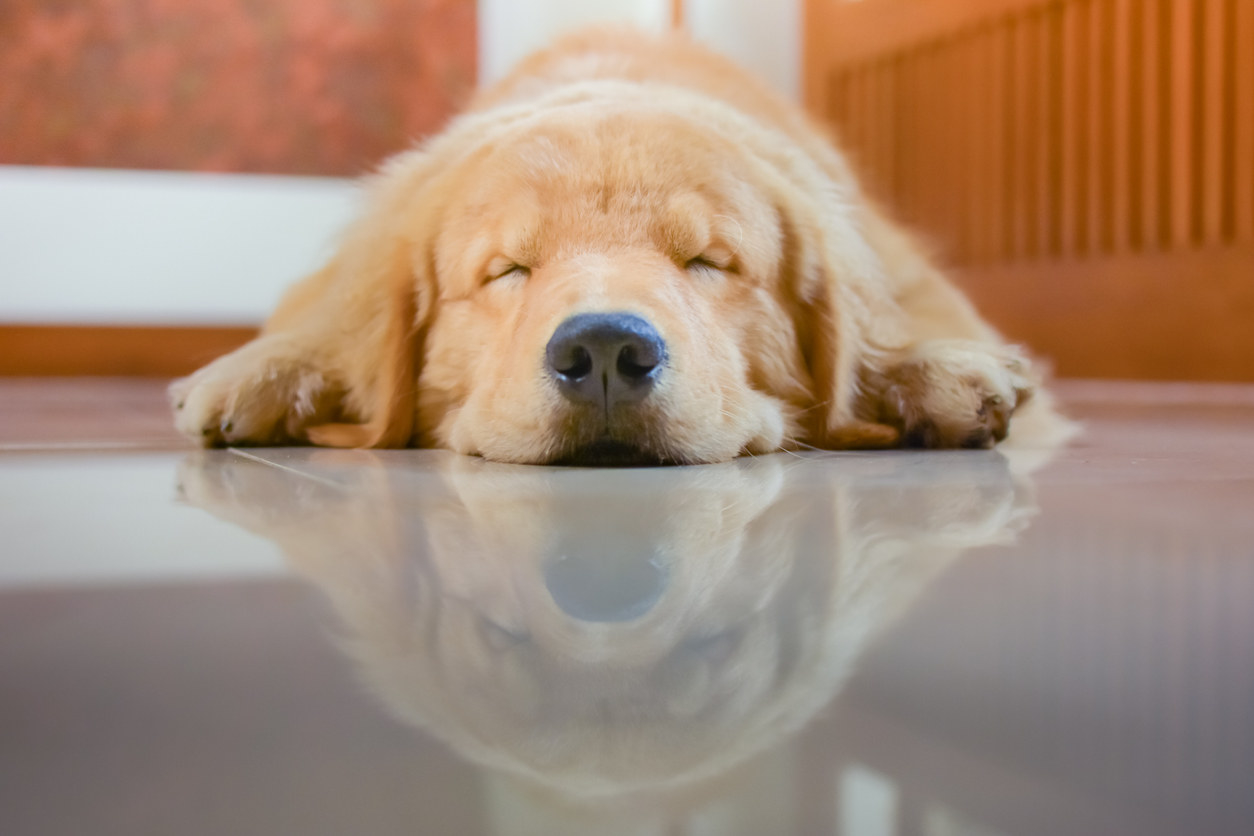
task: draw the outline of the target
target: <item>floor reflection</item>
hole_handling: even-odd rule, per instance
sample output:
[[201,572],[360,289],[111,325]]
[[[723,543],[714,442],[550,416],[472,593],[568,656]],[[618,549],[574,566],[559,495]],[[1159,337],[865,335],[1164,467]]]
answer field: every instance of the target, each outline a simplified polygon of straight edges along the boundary
[[439,452],[415,461],[376,453],[296,451],[279,467],[242,456],[193,453],[180,468],[180,487],[188,502],[278,543],[296,571],[323,590],[342,622],[341,643],[370,689],[398,718],[446,741],[459,754],[558,802],[601,803],[698,795],[706,785],[734,780],[737,765],[791,737],[835,696],[874,637],[903,612],[937,574],[970,548],[1012,542],[1035,512],[1029,483],[1000,452],[913,455],[773,456],[714,466],[610,471],[509,466]]

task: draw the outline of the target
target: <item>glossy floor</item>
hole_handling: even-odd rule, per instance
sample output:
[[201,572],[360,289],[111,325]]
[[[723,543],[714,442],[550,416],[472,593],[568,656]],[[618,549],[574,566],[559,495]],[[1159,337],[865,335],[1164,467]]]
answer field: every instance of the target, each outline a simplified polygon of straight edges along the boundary
[[1043,834],[1252,834],[1254,822],[1254,389],[1071,385],[1063,391],[1086,432],[1063,451],[779,455],[708,467],[614,471],[498,466],[439,452],[189,451],[166,437],[157,389],[137,384],[9,385],[0,395],[0,832],[14,834],[792,834]]

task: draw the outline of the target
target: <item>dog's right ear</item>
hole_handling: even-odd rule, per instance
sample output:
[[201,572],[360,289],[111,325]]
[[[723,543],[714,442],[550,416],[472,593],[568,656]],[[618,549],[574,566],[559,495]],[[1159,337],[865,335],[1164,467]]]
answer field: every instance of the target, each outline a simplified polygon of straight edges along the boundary
[[800,347],[812,382],[815,407],[807,417],[805,434],[810,444],[827,449],[871,449],[898,446],[899,431],[860,411],[859,400],[864,369],[874,366],[885,345],[893,341],[894,304],[884,291],[883,262],[867,235],[866,212],[857,209],[861,199],[838,199],[817,189],[817,195],[796,194],[780,215],[789,221],[785,233],[786,262],[795,301],[795,318]]
[[434,303],[435,281],[426,252],[434,217],[424,193],[431,177],[432,164],[428,153],[416,150],[393,159],[370,185],[368,212],[351,228],[338,253],[321,273],[292,290],[265,329],[285,329],[292,318],[302,317],[301,302],[312,296],[319,297],[319,328],[333,343],[329,348],[345,391],[342,414],[363,419],[358,423],[327,423],[307,428],[307,439],[316,445],[333,447],[390,448],[409,446],[414,432],[421,340]]

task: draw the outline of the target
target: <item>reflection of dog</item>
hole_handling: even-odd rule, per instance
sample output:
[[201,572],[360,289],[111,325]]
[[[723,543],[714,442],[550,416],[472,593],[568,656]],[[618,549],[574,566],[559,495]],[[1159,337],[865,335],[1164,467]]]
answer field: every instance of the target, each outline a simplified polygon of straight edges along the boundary
[[671,787],[717,775],[804,724],[838,690],[867,644],[942,566],[970,547],[1009,541],[1033,510],[999,453],[937,454],[926,459],[870,456],[824,460],[748,459],[710,467],[599,472],[524,468],[435,453],[441,474],[375,466],[376,454],[366,452],[310,453],[316,479],[235,457],[195,454],[182,469],[183,488],[191,503],[279,542],[297,569],[324,590],[345,625],[345,646],[372,687],[397,716],[448,741],[459,753],[479,762],[581,798]]
[[511,462],[714,462],[808,444],[823,447],[982,447],[1004,437],[1021,407],[1049,412],[1029,362],[996,334],[912,240],[865,197],[840,153],[796,109],[727,61],[681,38],[601,30],[572,37],[521,65],[513,76],[485,93],[439,137],[390,161],[373,183],[369,208],[328,264],[289,292],[258,339],[175,385],[176,423],[190,437],[209,444],[312,442],[329,446],[434,446]]

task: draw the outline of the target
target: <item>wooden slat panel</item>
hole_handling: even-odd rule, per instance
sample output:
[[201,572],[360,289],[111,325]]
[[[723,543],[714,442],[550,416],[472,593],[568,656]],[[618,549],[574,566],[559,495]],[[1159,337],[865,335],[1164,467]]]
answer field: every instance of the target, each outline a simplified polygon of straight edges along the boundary
[[[921,90],[922,135],[932,138],[923,153],[927,173],[921,178],[921,184],[924,188],[922,211],[932,233],[940,236],[944,235],[944,192],[947,174],[945,162],[944,118],[942,96],[935,81],[931,81]],[[942,62],[942,47],[934,44],[919,56],[920,65],[926,79],[936,79],[941,70]]]
[[1004,38],[1005,48],[1003,71],[1005,94],[1003,101],[1003,111],[1005,122],[1003,133],[1004,143],[1002,194],[1001,210],[1002,214],[1001,262],[1013,262],[1018,257],[1017,244],[1017,211],[1019,207],[1021,183],[1018,179],[1019,167],[1018,162],[1021,151],[1021,137],[1019,116],[1022,87],[1017,71],[1019,63],[1018,21],[1012,18],[1007,24]]
[[[1109,318],[1101,325],[1083,315],[1076,339],[1091,346],[1103,331],[1147,352],[1143,363],[1125,355],[1110,368],[1141,369],[1145,376],[1243,377],[1254,366],[1254,352],[1243,363],[1225,360],[1209,372],[1196,357],[1219,355],[1221,335],[1244,346],[1233,323],[1251,314],[1241,282],[1254,285],[1254,3],[1245,0],[1042,0],[979,19],[957,14],[957,4],[942,0],[877,0],[885,21],[890,5],[898,15],[943,7],[955,14],[942,26],[938,19],[929,35],[868,64],[895,67],[895,119],[874,114],[874,142],[893,148],[874,169],[893,168],[891,195],[926,237],[933,235],[951,261],[973,268],[1004,294],[983,307],[997,322],[1015,295],[1063,294],[1066,305],[1088,305],[1089,286],[1068,276],[1094,283],[1096,306]],[[1171,335],[1178,341],[1155,349],[1143,334],[1146,316],[1156,339]],[[1053,320],[1065,340],[1073,329],[1061,316]],[[1217,289],[1233,294],[1231,305],[1218,304]],[[1141,271],[1146,285],[1135,294],[1135,275]]]
[[835,68],[873,60],[884,55],[909,51],[925,41],[952,34],[983,22],[1018,13],[1026,9],[1040,6],[1053,0],[871,0],[867,2],[843,2],[839,0],[806,0],[804,7],[805,75],[805,104],[812,107],[820,106],[826,79]]
[[1038,209],[1036,179],[1040,127],[1039,112],[1040,96],[1035,73],[1037,54],[1037,36],[1039,29],[1039,16],[1027,15],[1018,21],[1015,29],[1016,51],[1016,64],[1014,71],[1016,82],[1016,169],[1014,174],[1017,186],[1014,216],[1016,231],[1014,252],[1017,259],[1026,260],[1036,256],[1037,221]]
[[988,118],[985,123],[987,178],[983,197],[986,210],[983,227],[985,232],[982,263],[993,263],[1005,257],[1003,245],[1006,226],[1006,207],[1004,201],[1006,183],[1007,149],[1003,141],[1005,134],[1008,66],[1006,28],[999,25],[991,28],[986,43],[985,65],[982,72],[989,81],[985,103]]
[[918,136],[919,126],[915,88],[916,87],[917,64],[906,55],[898,56],[898,80],[897,121],[900,131],[895,140],[897,179],[893,193],[899,210],[907,221],[913,223],[919,218],[917,160],[921,143],[909,141],[909,137]]
[[1138,200],[1138,182],[1135,175],[1139,161],[1139,134],[1136,130],[1138,111],[1137,89],[1140,81],[1138,41],[1140,14],[1134,7],[1134,0],[1115,0],[1113,12],[1113,102],[1112,106],[1113,126],[1111,165],[1113,169],[1111,219],[1111,244],[1113,252],[1128,252],[1134,245],[1132,215]]
[[860,67],[853,70],[849,78],[849,117],[848,124],[850,132],[850,144],[859,163],[864,163],[866,156],[867,115],[866,110],[865,81],[866,73],[864,68]]
[[875,158],[872,151],[875,123],[875,112],[872,100],[872,72],[868,66],[862,66],[854,76],[855,84],[854,107],[858,109],[858,158],[868,164]]
[[1254,3],[1240,0],[1235,4],[1235,79],[1233,99],[1235,103],[1234,152],[1233,160],[1234,166],[1234,238],[1240,242],[1254,242],[1254,63],[1254,50],[1249,45],[1254,43]]
[[1113,140],[1114,75],[1113,54],[1113,10],[1111,0],[1089,0],[1090,31],[1092,35],[1089,46],[1092,86],[1090,101],[1092,105],[1090,116],[1090,139],[1092,146],[1089,191],[1089,232],[1090,248],[1093,253],[1106,253],[1112,249],[1113,173],[1114,169]]
[[1222,93],[1220,104],[1223,114],[1224,127],[1221,139],[1223,161],[1222,166],[1223,176],[1221,202],[1221,239],[1228,243],[1236,243],[1235,203],[1236,199],[1236,134],[1239,105],[1236,96],[1239,61],[1237,54],[1237,0],[1224,0],[1220,26],[1224,53],[1224,59],[1221,74]]
[[870,170],[873,158],[870,152],[870,138],[873,128],[873,121],[871,112],[868,80],[870,73],[868,67],[860,66],[855,71],[853,77],[853,97],[854,115],[852,119],[855,131],[854,145],[856,149],[859,170]]
[[955,40],[950,66],[950,78],[955,90],[956,99],[954,113],[951,117],[955,147],[955,170],[959,181],[954,198],[954,212],[956,251],[959,255],[959,263],[969,263],[974,259],[977,248],[977,228],[982,222],[983,206],[980,201],[985,161],[978,156],[980,126],[978,122],[984,115],[979,112],[979,92],[987,81],[975,75],[976,32],[966,32]]
[[[1254,212],[1246,182],[1249,155],[1239,153],[1250,127],[1244,95],[1251,76],[1249,49],[1235,49],[1248,36],[1250,5],[1239,0],[1057,0],[1017,5],[1009,16],[988,18],[964,29],[938,25],[936,37],[910,48],[850,68],[862,105],[849,110],[849,130],[867,170],[893,187],[884,190],[911,208],[914,219],[936,234],[957,261],[981,261],[991,249],[1013,258],[1048,258],[1063,255],[1193,246],[1234,240]],[[1014,246],[987,247],[993,225],[986,181],[1002,179],[1000,217],[1014,228],[1004,234]],[[994,134],[1009,157],[998,178],[988,137]],[[1007,58],[999,73],[986,65],[985,51],[1001,49]],[[922,14],[923,2],[895,0],[895,7]],[[917,115],[916,130],[906,133],[900,113]],[[971,21],[953,2],[939,2],[959,20]],[[954,204],[958,188],[966,199]]]
[[964,263],[978,264],[987,263],[987,240],[990,200],[989,181],[993,165],[988,106],[988,91],[991,86],[987,61],[989,38],[987,32],[981,29],[970,33],[964,43],[963,73],[967,80],[964,113],[967,135],[965,149],[968,184],[964,194],[964,239],[967,256]]
[[886,113],[888,109],[887,90],[885,79],[885,61],[880,61],[872,65],[869,70],[868,87],[868,99],[870,132],[868,137],[871,164],[872,164],[877,192],[883,194],[889,168],[886,158],[891,147]]
[[930,50],[922,50],[912,55],[912,62],[917,70],[914,105],[919,137],[929,137],[929,141],[916,143],[917,166],[916,193],[916,222],[930,222],[933,217],[935,176],[929,173],[937,167],[937,151],[935,137],[935,122],[932,111],[934,103],[930,86],[926,79],[935,71],[932,63]]
[[1076,257],[1086,252],[1088,247],[1088,220],[1089,203],[1086,199],[1088,188],[1090,143],[1085,133],[1085,127],[1090,111],[1088,100],[1092,84],[1086,70],[1086,56],[1090,33],[1089,20],[1082,3],[1068,3],[1064,11],[1064,42],[1061,72],[1064,92],[1063,115],[1063,165],[1061,191],[1064,231],[1061,254],[1068,257]]
[[1142,167],[1139,173],[1142,186],[1142,197],[1140,219],[1140,236],[1143,249],[1160,249],[1164,243],[1162,231],[1168,192],[1164,176],[1166,153],[1164,130],[1167,120],[1164,105],[1165,80],[1168,76],[1168,63],[1162,47],[1165,39],[1162,9],[1167,0],[1144,0],[1142,19],[1142,54],[1143,86],[1138,95],[1142,108],[1143,120],[1138,124],[1142,145]]
[[895,108],[894,71],[893,62],[886,59],[875,66],[875,118],[876,134],[875,139],[876,171],[880,194],[889,194],[895,177],[894,166],[894,148],[896,133],[894,122]]
[[965,92],[954,85],[960,84],[961,38],[953,37],[946,42],[941,54],[940,81],[945,92],[942,102],[942,121],[940,126],[946,166],[943,209],[944,219],[942,230],[949,260],[961,263],[965,257],[963,250],[963,215],[965,208],[965,192],[969,184],[966,178],[963,148],[965,133],[964,126],[959,123],[963,111]]
[[1171,33],[1170,154],[1171,175],[1170,244],[1176,247],[1189,247],[1194,241],[1196,203],[1194,199],[1195,168],[1198,151],[1195,144],[1194,120],[1198,117],[1195,98],[1195,71],[1200,62],[1195,43],[1195,0],[1171,0]]
[[1046,257],[1057,257],[1061,252],[1062,209],[1061,186],[1062,154],[1062,83],[1057,68],[1061,65],[1063,48],[1063,17],[1061,4],[1053,4],[1045,7],[1042,33],[1043,43],[1037,69],[1043,110],[1041,177],[1041,256]]
[[987,77],[981,74],[980,53],[985,37],[981,30],[965,34],[959,43],[955,70],[962,99],[959,122],[961,143],[960,147],[964,185],[959,197],[961,205],[961,226],[959,244],[961,263],[977,263],[981,261],[982,235],[987,207],[986,187],[988,160],[985,138],[987,113],[983,112],[982,92],[988,87]]
[[937,166],[937,150],[935,140],[933,110],[934,102],[930,86],[927,79],[935,70],[931,60],[931,50],[922,50],[912,55],[912,62],[917,70],[915,93],[915,116],[920,136],[928,136],[930,141],[917,143],[916,219],[930,222],[933,216],[935,177],[928,173]]
[[844,95],[845,73],[836,73],[831,77],[827,86],[825,102],[823,112],[827,114],[832,124],[841,128],[840,137],[843,144],[846,140],[844,133],[844,126],[848,120],[844,105]]
[[886,114],[888,107],[884,62],[877,62],[870,67],[868,83],[869,113],[869,143],[870,161],[877,193],[884,193],[885,184],[888,180],[889,165],[886,159],[891,146]]
[[889,194],[889,205],[895,207],[902,218],[909,222],[914,211],[911,201],[911,154],[915,145],[905,140],[912,128],[913,120],[911,109],[911,65],[903,56],[897,55],[894,59],[896,77],[893,120],[896,130],[892,139],[893,169],[894,175]]
[[176,376],[188,374],[217,357],[237,348],[257,335],[257,329],[246,327],[159,327],[147,326],[125,327],[59,325],[0,325],[0,376]]
[[[1225,183],[1231,183],[1231,170],[1225,172],[1224,137],[1230,130],[1231,115],[1225,103],[1225,69],[1228,64],[1228,50],[1224,34],[1225,0],[1205,0],[1203,11],[1203,54],[1202,117],[1199,122],[1202,133],[1201,150],[1202,165],[1200,189],[1201,193],[1201,236],[1203,243],[1210,245],[1225,243],[1224,227]],[[1254,48],[1253,43],[1246,48]]]
[[952,250],[958,263],[964,263],[970,255],[967,231],[969,205],[967,199],[971,186],[971,167],[968,153],[970,149],[971,131],[967,118],[972,82],[966,74],[965,60],[967,36],[961,33],[950,42],[945,68],[945,77],[950,89],[950,102],[946,115],[951,172],[947,210],[950,220]]
[[936,55],[936,105],[934,112],[941,156],[937,200],[934,211],[947,259],[960,262],[963,256],[960,250],[962,201],[960,197],[965,187],[961,150],[962,126],[957,124],[960,111],[962,93],[955,85],[960,84],[958,64],[959,49],[957,39],[948,39],[941,44]]
[[882,155],[883,167],[881,176],[884,194],[891,195],[895,193],[899,177],[897,152],[900,133],[898,122],[899,109],[898,105],[900,80],[899,76],[900,62],[891,59],[883,65],[883,98],[881,109],[884,128]]

